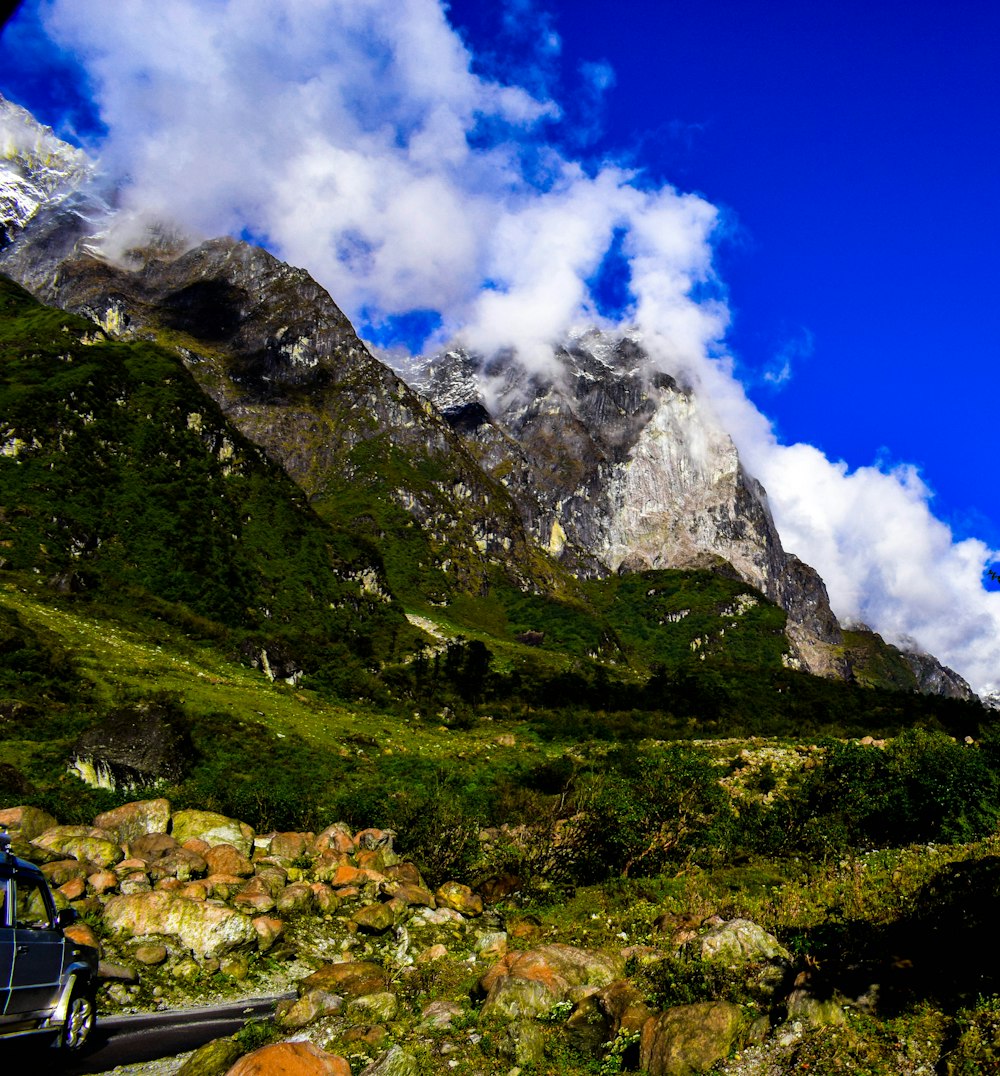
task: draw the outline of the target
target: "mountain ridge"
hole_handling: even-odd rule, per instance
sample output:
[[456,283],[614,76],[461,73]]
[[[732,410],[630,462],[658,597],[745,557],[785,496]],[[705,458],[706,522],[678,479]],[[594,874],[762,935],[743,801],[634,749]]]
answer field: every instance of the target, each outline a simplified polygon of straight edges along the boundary
[[[501,579],[519,589],[580,601],[580,580],[648,568],[705,566],[734,573],[786,609],[790,664],[846,680],[855,676],[819,575],[783,549],[761,486],[746,473],[729,436],[708,420],[693,390],[652,367],[637,338],[586,333],[552,351],[556,377],[538,378],[509,356],[477,357],[452,351],[445,377],[440,357],[425,360],[413,377],[421,396],[371,354],[332,299],[310,276],[239,240],[219,239],[193,245],[175,240],[167,229],[143,247],[132,247],[124,264],[103,257],[80,202],[98,217],[108,205],[86,193],[94,172],[79,168],[56,186],[53,200],[17,217],[17,240],[0,252],[0,266],[49,302],[86,316],[120,339],[150,339],[175,350],[202,388],[240,430],[296,482],[321,518],[343,525],[350,518],[358,535],[382,550],[390,589],[418,608],[454,605],[456,597],[486,595]],[[7,172],[22,180],[31,175],[31,157],[6,145]],[[929,666],[923,682],[952,690],[961,678],[937,676]],[[490,400],[479,389],[484,370],[490,375]]]

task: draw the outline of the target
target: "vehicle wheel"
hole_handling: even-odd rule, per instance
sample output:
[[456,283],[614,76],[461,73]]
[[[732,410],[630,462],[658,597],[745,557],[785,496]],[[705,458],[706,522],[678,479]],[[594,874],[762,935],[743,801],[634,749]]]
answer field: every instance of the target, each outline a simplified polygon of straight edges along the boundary
[[73,989],[68,1008],[66,1020],[60,1031],[55,1045],[61,1049],[71,1051],[81,1050],[88,1041],[93,1030],[96,1020],[96,1011],[93,993],[87,986],[79,985]]

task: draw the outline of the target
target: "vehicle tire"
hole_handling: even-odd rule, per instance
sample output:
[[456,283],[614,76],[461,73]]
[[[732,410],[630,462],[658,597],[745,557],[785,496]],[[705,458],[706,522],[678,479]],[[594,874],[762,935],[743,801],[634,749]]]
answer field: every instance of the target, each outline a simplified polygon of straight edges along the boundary
[[59,1049],[69,1051],[81,1051],[89,1040],[96,1022],[96,1009],[93,989],[88,984],[78,984],[74,986],[70,998],[65,1022],[59,1030],[55,1045]]

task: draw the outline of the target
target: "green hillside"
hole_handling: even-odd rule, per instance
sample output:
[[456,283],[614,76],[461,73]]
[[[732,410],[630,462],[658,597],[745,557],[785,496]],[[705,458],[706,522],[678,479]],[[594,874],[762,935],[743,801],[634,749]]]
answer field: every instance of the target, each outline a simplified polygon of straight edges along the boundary
[[148,343],[109,343],[86,321],[40,306],[10,280],[0,280],[0,541],[4,569],[41,575],[55,590],[107,605],[186,622],[189,628],[237,648],[269,652],[272,665],[310,671],[389,658],[412,634],[388,593],[377,552],[346,532],[321,523],[287,475],[233,429],[172,353]]

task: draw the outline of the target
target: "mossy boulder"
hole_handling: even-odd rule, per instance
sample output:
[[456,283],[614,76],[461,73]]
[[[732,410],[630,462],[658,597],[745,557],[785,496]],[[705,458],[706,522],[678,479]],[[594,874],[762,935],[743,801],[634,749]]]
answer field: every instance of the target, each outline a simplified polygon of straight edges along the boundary
[[206,1043],[193,1052],[177,1071],[176,1076],[223,1076],[242,1055],[243,1049],[236,1040],[229,1038],[219,1038]]
[[92,827],[74,826],[55,826],[34,838],[32,844],[49,852],[58,853],[63,856],[94,864],[98,867],[109,867],[121,862],[124,856],[121,848],[112,835],[106,831]]
[[192,838],[204,841],[210,846],[226,844],[231,845],[247,858],[252,854],[254,833],[250,827],[241,821],[213,812],[193,809],[176,812],[173,816],[171,831],[175,839],[182,844]]
[[171,810],[171,802],[164,797],[150,800],[131,802],[97,816],[94,820],[94,826],[108,831],[114,834],[119,843],[129,843],[141,837],[156,834],[166,834],[170,822]]
[[31,806],[18,806],[0,811],[0,826],[6,827],[12,838],[20,838],[24,841],[30,842],[35,838],[58,824],[56,819],[45,811],[39,808]]
[[642,1029],[640,1046],[641,1066],[651,1076],[689,1076],[706,1071],[719,1061],[727,1057],[746,1028],[746,1020],[739,1006],[728,1002],[716,1001],[677,1006],[647,1020]]
[[257,944],[257,933],[250,918],[229,907],[189,900],[164,890],[112,897],[104,907],[104,922],[111,933],[130,937],[144,937],[150,935],[163,935],[176,939],[180,946],[191,951],[201,958],[215,957],[231,951],[251,948]]
[[378,965],[368,961],[351,961],[326,965],[300,982],[299,986],[300,994],[315,989],[322,989],[332,993],[354,997],[383,992],[387,984],[386,972]]

